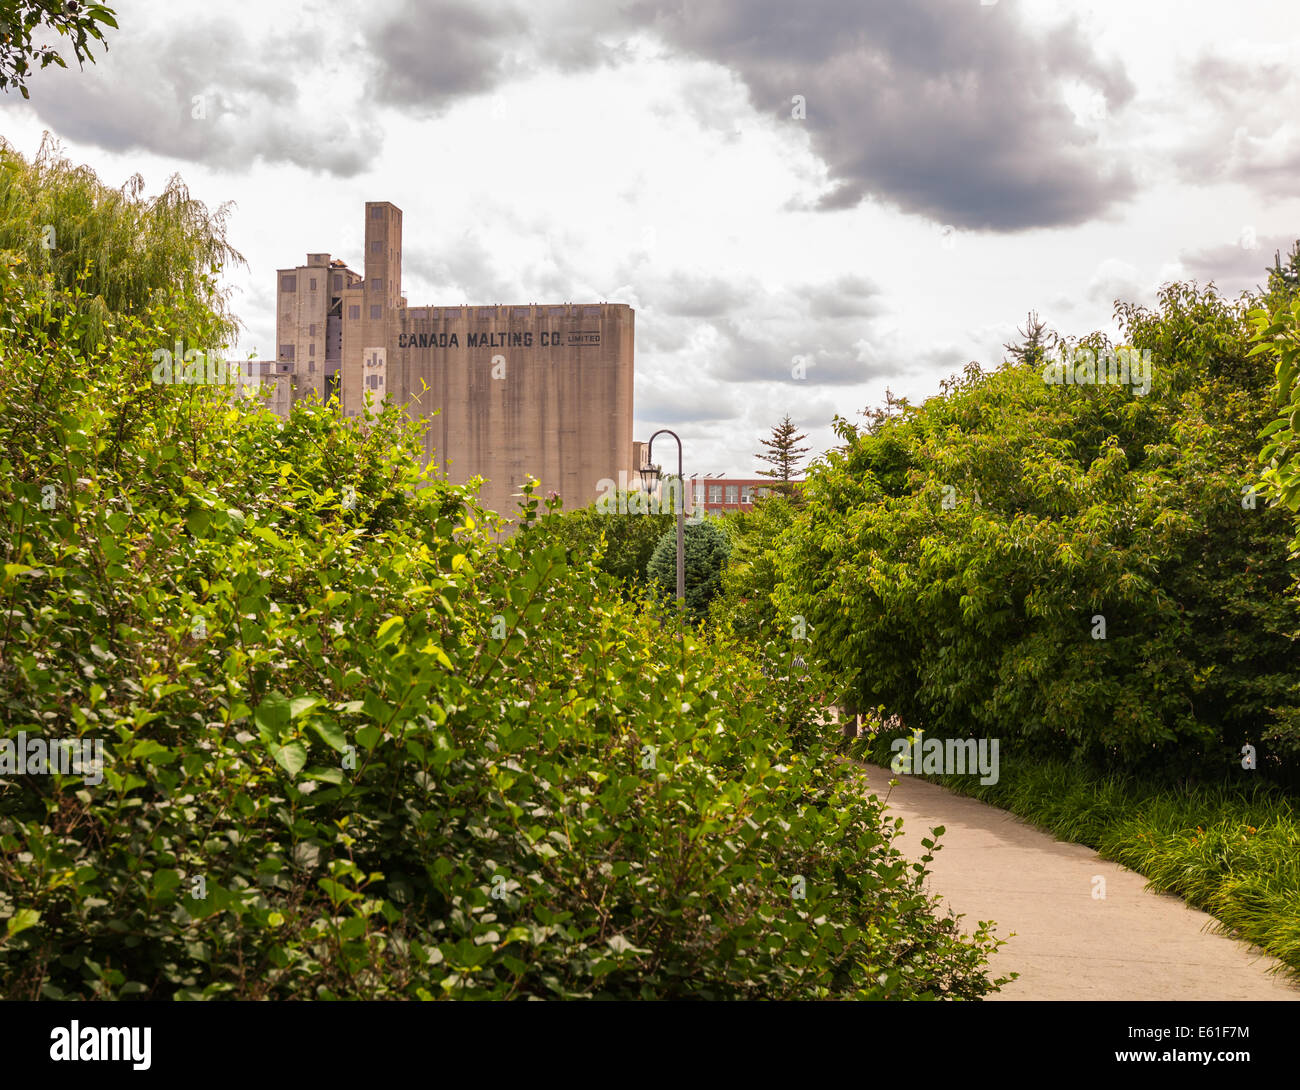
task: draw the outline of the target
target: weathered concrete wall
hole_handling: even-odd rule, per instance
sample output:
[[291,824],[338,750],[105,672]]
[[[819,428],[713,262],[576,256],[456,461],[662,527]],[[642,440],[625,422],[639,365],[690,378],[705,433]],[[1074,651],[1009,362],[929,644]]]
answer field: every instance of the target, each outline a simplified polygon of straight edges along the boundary
[[488,507],[511,516],[518,509],[515,494],[527,473],[540,480],[539,496],[556,490],[569,510],[597,499],[600,480],[631,470],[632,446],[634,311],[624,303],[591,305],[424,308],[399,310],[388,352],[391,395],[407,403],[410,414],[427,419],[426,452],[458,484],[478,474],[488,479],[481,493]]
[[[389,202],[366,202],[363,275],[330,266],[329,254],[308,254],[308,265],[278,271],[277,347],[293,344],[296,397],[325,394],[328,313],[338,300],[339,363],[340,400],[345,416],[361,416],[369,393],[377,409],[376,369],[364,361],[382,349],[384,392],[428,424],[425,453],[448,479],[461,484],[478,475],[487,480],[480,493],[486,506],[512,518],[517,510],[516,493],[526,474],[540,479],[539,497],[558,491],[567,510],[590,503],[601,495],[600,481],[633,470],[634,312],[625,304],[599,304],[408,308],[401,289],[402,212]],[[285,291],[285,276],[295,276],[294,291]]]

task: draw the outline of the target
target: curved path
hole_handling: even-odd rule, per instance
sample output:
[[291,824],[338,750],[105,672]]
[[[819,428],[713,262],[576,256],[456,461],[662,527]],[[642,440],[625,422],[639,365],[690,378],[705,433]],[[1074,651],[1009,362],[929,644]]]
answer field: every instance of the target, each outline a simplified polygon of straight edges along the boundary
[[[898,776],[899,785],[891,789],[889,770],[868,764],[865,769],[870,787],[893,815],[905,819],[898,848],[911,859],[924,854],[919,842],[935,824],[946,827],[927,880],[931,892],[960,915],[966,931],[982,920],[994,920],[999,939],[1015,933],[991,960],[992,977],[1018,971],[1021,976],[988,998],[1019,1000],[1300,1000],[1300,990],[1267,970],[1278,963],[1255,948],[1212,930],[1217,921],[1173,896],[1147,891],[1145,877],[1101,857],[1089,847],[1060,841],[1007,812],[910,776]],[[1094,898],[1095,877],[1104,878],[1105,899]]]

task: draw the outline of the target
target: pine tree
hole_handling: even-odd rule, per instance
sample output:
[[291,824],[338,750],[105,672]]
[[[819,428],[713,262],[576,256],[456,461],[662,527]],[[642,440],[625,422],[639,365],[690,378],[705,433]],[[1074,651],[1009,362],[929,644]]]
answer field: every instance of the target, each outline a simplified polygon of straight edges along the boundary
[[1059,337],[1048,331],[1046,323],[1040,320],[1035,312],[1030,311],[1027,317],[1026,328],[1016,330],[1025,339],[1019,344],[1003,344],[1009,355],[1021,363],[1040,368],[1045,364],[1048,350],[1059,341]]
[[778,491],[788,494],[794,492],[789,486],[792,477],[799,473],[799,463],[810,448],[796,445],[808,437],[804,434],[796,434],[797,430],[787,413],[782,423],[773,427],[771,439],[760,439],[761,444],[769,451],[757,453],[756,458],[769,463],[773,468],[759,470],[759,475],[774,478],[785,487],[778,486]]
[[1280,250],[1275,251],[1275,261],[1273,266],[1267,270],[1268,278],[1267,286],[1263,292],[1265,298],[1264,305],[1266,309],[1275,310],[1278,306],[1287,304],[1300,293],[1300,240],[1297,240],[1288,255],[1286,262],[1282,260]]

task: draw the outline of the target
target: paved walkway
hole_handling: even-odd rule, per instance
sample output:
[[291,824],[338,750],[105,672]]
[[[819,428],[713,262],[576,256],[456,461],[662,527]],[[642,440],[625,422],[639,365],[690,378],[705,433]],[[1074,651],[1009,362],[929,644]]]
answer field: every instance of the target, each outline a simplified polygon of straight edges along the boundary
[[[1251,946],[1210,930],[1216,921],[1176,897],[1148,891],[1143,876],[1102,858],[1085,846],[1063,842],[1004,811],[907,775],[891,790],[887,768],[865,766],[870,788],[905,825],[897,847],[912,859],[924,854],[919,841],[935,825],[946,826],[928,878],[930,890],[960,915],[968,932],[981,920],[995,920],[999,939],[1016,932],[991,960],[992,976],[1018,971],[1021,976],[990,999],[1033,1000],[1300,1000],[1300,990],[1266,971],[1276,963]],[[1094,876],[1105,878],[1105,899],[1093,899]]]

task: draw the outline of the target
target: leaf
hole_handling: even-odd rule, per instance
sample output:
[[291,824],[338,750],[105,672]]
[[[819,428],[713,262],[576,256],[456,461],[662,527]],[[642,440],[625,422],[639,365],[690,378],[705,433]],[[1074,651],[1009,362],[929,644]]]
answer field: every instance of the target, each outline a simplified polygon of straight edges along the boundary
[[376,634],[376,647],[381,648],[399,637],[400,631],[405,625],[404,619],[400,615],[389,618],[381,624]]
[[306,765],[307,753],[305,747],[300,743],[294,742],[278,748],[275,752],[275,759],[291,776],[295,776]]
[[9,918],[7,926],[7,936],[11,938],[21,932],[36,925],[40,919],[40,913],[33,909],[21,909]]
[[187,527],[191,535],[196,538],[203,538],[208,530],[211,520],[211,515],[208,510],[200,508],[190,512],[187,518]]
[[650,953],[649,949],[636,947],[624,936],[620,934],[611,937],[607,940],[607,944],[614,953],[619,954],[625,953],[640,954]]
[[311,727],[325,743],[337,752],[344,752],[347,746],[345,734],[341,727],[332,720],[322,719],[311,722]]
[[142,758],[146,763],[164,765],[169,764],[176,759],[176,755],[173,751],[150,739],[142,739],[137,741],[130,751],[130,756]]
[[261,539],[283,550],[289,550],[290,546],[282,537],[269,528],[261,526],[254,526],[249,531],[252,535]]
[[290,701],[281,693],[273,691],[264,698],[254,713],[254,721],[264,732],[277,739],[290,722],[291,716]]

